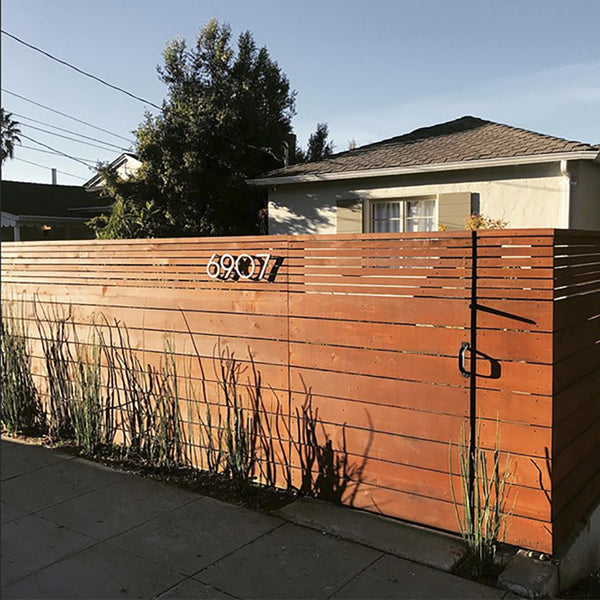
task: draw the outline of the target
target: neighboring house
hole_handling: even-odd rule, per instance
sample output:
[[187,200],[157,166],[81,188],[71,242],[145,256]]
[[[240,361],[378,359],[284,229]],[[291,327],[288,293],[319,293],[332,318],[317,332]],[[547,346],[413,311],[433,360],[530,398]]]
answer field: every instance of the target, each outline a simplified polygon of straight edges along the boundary
[[472,213],[503,221],[511,228],[569,228],[600,229],[600,162],[598,146],[566,140],[472,117],[461,118],[337,154],[321,161],[293,165],[270,172],[250,183],[268,188],[270,234],[307,233],[347,233],[401,231],[459,230],[465,228],[465,219]]
[[86,239],[94,237],[93,233],[85,224],[90,218],[107,210],[106,202],[99,199],[97,194],[90,194],[81,186],[56,185],[11,181],[2,181],[0,189],[1,223],[1,241],[61,240],[66,239]]
[[[108,167],[116,172],[121,178],[125,179],[134,174],[138,170],[142,163],[138,159],[136,155],[132,153],[124,152],[109,164]],[[101,175],[97,174],[83,184],[83,187],[91,191],[100,191],[104,186]]]

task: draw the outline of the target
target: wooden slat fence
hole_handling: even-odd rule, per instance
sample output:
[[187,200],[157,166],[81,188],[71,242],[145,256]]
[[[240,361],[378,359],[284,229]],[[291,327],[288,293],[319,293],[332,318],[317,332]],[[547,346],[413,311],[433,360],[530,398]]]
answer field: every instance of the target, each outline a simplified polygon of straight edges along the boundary
[[[265,402],[273,412],[278,404],[284,425],[280,432],[295,485],[300,487],[305,467],[300,457],[299,418],[308,398],[319,422],[317,435],[325,449],[327,438],[347,463],[346,480],[336,482],[344,501],[355,506],[450,531],[458,530],[450,482],[459,494],[457,443],[470,420],[471,381],[460,374],[457,355],[462,343],[471,340],[473,282],[476,290],[476,415],[482,446],[492,452],[498,439],[503,460],[510,460],[513,478],[509,496],[510,513],[507,542],[551,553],[600,496],[599,414],[600,314],[600,234],[549,230],[504,230],[472,233],[388,234],[22,243],[2,244],[2,298],[12,298],[31,319],[34,301],[49,311],[70,308],[82,329],[94,316],[126,323],[133,343],[148,362],[160,360],[166,333],[182,357],[198,352],[207,365],[221,348],[233,353],[248,375],[253,362],[262,377]],[[209,278],[205,267],[214,254],[271,254],[265,279],[220,279]],[[212,403],[223,403],[216,394],[218,376],[211,367],[203,375]],[[191,376],[200,379],[201,375],[193,360],[189,367]]]

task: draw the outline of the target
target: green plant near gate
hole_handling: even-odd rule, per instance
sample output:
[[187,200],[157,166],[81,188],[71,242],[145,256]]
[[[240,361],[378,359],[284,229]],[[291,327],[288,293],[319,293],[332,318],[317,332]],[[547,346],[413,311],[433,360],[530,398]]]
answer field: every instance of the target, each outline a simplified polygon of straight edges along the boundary
[[[470,565],[474,576],[479,577],[492,574],[499,543],[506,537],[511,511],[506,508],[508,487],[512,477],[511,472],[510,456],[506,456],[504,464],[501,468],[500,437],[497,423],[495,444],[493,451],[488,451],[481,447],[481,425],[476,428],[473,455],[471,451],[470,436],[463,426],[458,447],[460,490],[460,501],[456,496],[452,480],[452,444],[450,444],[450,487],[460,532],[466,544]],[[470,481],[474,482],[472,490]]]

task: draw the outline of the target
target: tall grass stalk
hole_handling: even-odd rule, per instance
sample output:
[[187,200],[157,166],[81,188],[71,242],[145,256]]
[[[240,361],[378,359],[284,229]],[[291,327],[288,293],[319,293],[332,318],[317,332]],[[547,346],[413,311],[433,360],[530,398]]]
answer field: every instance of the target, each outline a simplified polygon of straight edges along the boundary
[[[458,449],[461,500],[457,500],[452,479],[452,445],[450,445],[450,487],[461,535],[465,541],[469,557],[476,576],[485,575],[494,563],[498,545],[506,536],[510,511],[506,507],[508,487],[512,478],[511,471],[510,456],[506,457],[503,469],[500,465],[500,431],[497,423],[495,444],[492,452],[481,449],[481,424],[476,427],[475,451],[472,457],[470,453],[470,436],[463,427]],[[474,476],[474,489],[470,490],[470,476],[472,468]]]
[[[299,466],[302,472],[301,492],[339,502],[354,497],[361,480],[366,458],[358,465],[351,465],[346,447],[345,426],[342,430],[342,447],[335,447],[313,407],[309,390],[304,405],[291,414],[291,401],[284,407],[274,391],[267,408],[262,378],[249,349],[247,360],[239,361],[229,349],[214,348],[212,359],[214,376],[206,377],[202,357],[189,326],[188,330],[196,356],[187,354],[187,361],[196,360],[200,371],[200,388],[194,379],[170,339],[165,339],[162,356],[146,363],[144,351],[132,343],[132,331],[119,320],[76,324],[71,306],[35,300],[34,311],[46,372],[48,401],[45,406],[51,438],[74,440],[86,453],[95,454],[102,447],[110,447],[126,458],[138,459],[157,467],[195,466],[229,477],[239,490],[244,491],[255,481],[274,487],[293,489],[293,469]],[[2,397],[15,398],[19,408],[2,404],[2,420],[11,424],[6,427],[22,428],[32,420],[37,396],[30,369],[30,359],[25,333],[7,327],[3,313],[2,328]],[[181,410],[183,401],[187,406],[187,416],[183,419]],[[88,339],[81,341],[81,331],[90,331]],[[4,394],[6,388],[20,393]],[[209,386],[214,384],[216,393],[209,392]],[[291,431],[294,419],[298,431]],[[361,455],[368,456],[368,447]]]
[[254,479],[257,460],[257,443],[258,425],[261,415],[251,403],[244,404],[239,383],[239,379],[243,372],[241,365],[227,350],[220,354],[219,361],[220,376],[219,381],[225,404],[225,420],[223,431],[225,475],[230,477],[237,486],[245,487]]
[[169,467],[182,465],[187,462],[186,442],[182,420],[180,406],[181,402],[179,380],[175,350],[172,343],[169,339],[165,339],[165,344],[158,388],[154,403],[155,418],[154,423],[155,428],[151,435],[153,439],[153,446],[150,460],[159,467]]
[[44,416],[38,392],[32,376],[31,363],[31,353],[23,314],[15,315],[13,305],[7,302],[2,304],[1,312],[0,331],[0,419],[3,427],[13,433],[17,432],[32,433],[42,430],[44,426]]
[[48,389],[48,405],[46,409],[48,420],[48,433],[52,439],[71,438],[73,433],[72,420],[70,410],[74,393],[74,385],[71,365],[73,361],[69,340],[69,326],[72,320],[72,310],[70,305],[65,309],[56,304],[51,304],[47,309],[37,298],[34,302],[35,317],[45,361]]
[[127,457],[139,457],[156,466],[163,467],[179,466],[185,459],[185,442],[180,409],[179,378],[175,351],[169,341],[165,339],[165,347],[159,366],[148,364],[143,366],[137,351],[132,345],[129,329],[122,323],[115,321],[111,328],[111,345],[104,345],[108,370],[112,385],[118,388],[115,393],[117,400],[112,408],[116,414],[112,419],[111,425],[121,432],[122,447]]
[[[75,441],[88,454],[95,454],[103,440],[103,418],[105,414],[102,406],[103,402],[102,395],[103,388],[102,381],[102,348],[95,326],[91,332],[91,340],[86,344],[82,344],[75,336],[75,361],[72,366],[73,388],[70,410],[72,428]],[[76,329],[74,333],[77,336]]]

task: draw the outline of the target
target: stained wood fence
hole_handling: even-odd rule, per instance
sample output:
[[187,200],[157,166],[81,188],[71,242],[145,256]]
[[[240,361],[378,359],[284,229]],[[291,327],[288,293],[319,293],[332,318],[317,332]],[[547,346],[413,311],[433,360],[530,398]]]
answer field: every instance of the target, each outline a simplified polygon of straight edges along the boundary
[[[510,456],[513,475],[508,504],[511,508],[507,541],[551,554],[600,496],[600,233],[550,230],[506,230],[472,233],[390,234],[60,242],[7,243],[2,245],[2,298],[13,298],[31,318],[33,302],[73,308],[75,318],[82,326],[101,313],[107,320],[118,319],[128,325],[132,341],[149,362],[160,356],[166,332],[182,355],[197,352],[209,362],[219,348],[226,348],[248,367],[254,361],[271,402],[278,400],[288,433],[293,437],[308,395],[331,444],[346,453],[351,480],[343,499],[357,507],[455,532],[458,527],[450,486],[460,487],[457,446],[462,432],[475,418],[481,445],[491,453],[498,442],[503,460]],[[241,277],[214,278],[218,267],[227,275],[230,260],[208,269],[226,253],[241,258]],[[264,278],[258,279],[264,259],[253,259],[253,277],[249,257],[270,254]],[[203,375],[209,390],[216,389],[218,376],[209,369]],[[295,483],[303,476],[299,456],[291,457]],[[468,377],[459,370],[459,351],[464,343],[462,368]]]

